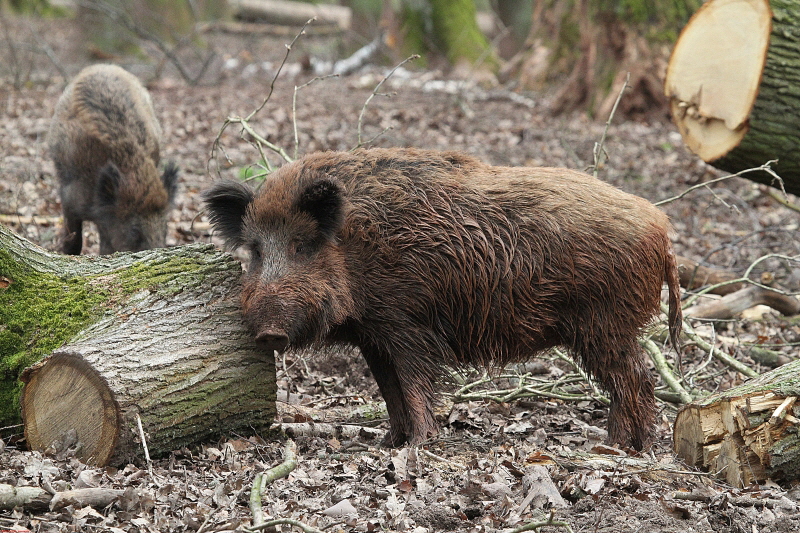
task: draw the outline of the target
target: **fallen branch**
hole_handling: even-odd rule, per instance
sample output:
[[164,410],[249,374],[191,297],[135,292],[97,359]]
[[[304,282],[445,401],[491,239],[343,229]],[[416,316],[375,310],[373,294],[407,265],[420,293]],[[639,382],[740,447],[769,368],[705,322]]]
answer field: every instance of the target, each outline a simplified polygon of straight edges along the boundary
[[286,476],[297,467],[296,443],[292,440],[288,440],[284,449],[284,461],[280,464],[264,473],[260,491],[263,492],[267,484],[271,484],[276,480]]
[[690,318],[717,319],[728,319],[745,310],[758,305],[766,305],[786,316],[792,316],[800,313],[800,299],[757,285],[753,285],[728,294],[720,299],[692,306],[684,311],[684,315]]
[[680,284],[685,290],[691,290],[710,285],[716,286],[713,290],[708,291],[714,294],[723,295],[739,290],[744,286],[743,282],[730,283],[740,278],[733,272],[725,270],[703,266],[691,259],[680,256],[676,256],[676,260],[678,268]]
[[785,506],[787,503],[786,499],[756,497],[752,496],[739,496],[731,497],[728,493],[710,494],[695,492],[676,491],[672,493],[672,498],[678,500],[708,503],[718,500],[722,500],[733,505],[743,507],[761,507],[772,508]]
[[508,533],[521,533],[527,531],[534,531],[546,527],[562,527],[571,533],[573,532],[573,530],[568,522],[562,521],[555,521],[554,518],[555,513],[552,509],[548,520],[530,523],[512,530],[508,530]]
[[295,438],[302,437],[319,437],[328,439],[335,438],[338,440],[347,439],[379,440],[384,437],[386,430],[354,425],[337,424],[313,422],[308,422],[304,423],[283,423],[279,425],[280,429],[289,437]]
[[6,484],[0,484],[0,510],[9,511],[17,507],[22,507],[25,511],[38,512],[48,510],[52,511],[59,510],[71,505],[80,508],[88,506],[96,509],[101,510],[118,500],[124,494],[124,490],[99,487],[77,489],[51,493],[42,488],[33,486],[21,487],[16,487]]

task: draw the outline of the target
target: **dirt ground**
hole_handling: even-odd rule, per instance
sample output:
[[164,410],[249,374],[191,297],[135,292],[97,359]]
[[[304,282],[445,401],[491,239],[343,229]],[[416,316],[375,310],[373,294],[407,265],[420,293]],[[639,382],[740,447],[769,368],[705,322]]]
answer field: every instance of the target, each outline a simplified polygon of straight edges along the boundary
[[[422,448],[384,449],[363,432],[355,438],[321,433],[296,436],[297,468],[266,487],[261,501],[266,518],[291,519],[324,531],[503,532],[552,517],[555,523],[540,531],[704,533],[708,532],[759,533],[800,531],[800,488],[768,482],[743,489],[730,487],[681,463],[672,452],[671,425],[677,407],[663,402],[658,440],[649,455],[629,459],[601,453],[607,409],[595,399],[573,402],[537,397],[505,404],[479,400],[446,404],[441,410],[442,434]],[[282,462],[285,440],[274,435],[232,435],[155,460],[151,472],[142,465],[99,469],[86,466],[66,453],[48,457],[25,451],[19,427],[1,429],[0,483],[51,487],[55,490],[91,486],[125,489],[124,495],[109,507],[0,511],[0,531],[244,531],[254,519],[248,503],[254,476]],[[383,85],[364,112],[362,138],[382,147],[403,146],[463,150],[495,165],[540,165],[588,169],[604,126],[581,115],[551,116],[547,94],[518,94],[505,87],[485,88],[440,72],[400,69]],[[212,157],[212,146],[228,116],[246,116],[265,99],[290,37],[218,34],[204,36],[218,53],[199,86],[189,86],[168,66],[155,78],[157,52],[144,45],[145,57],[114,59],[148,82],[164,132],[163,156],[181,167],[179,191],[168,234],[169,246],[212,240],[198,194],[218,177],[239,177],[260,158],[234,123],[220,137],[220,147]],[[18,20],[13,26],[19,33],[0,45],[3,55],[14,42],[21,61],[0,63],[0,215],[4,224],[47,249],[57,250],[61,209],[55,176],[44,142],[53,108],[66,80],[90,62],[70,21]],[[755,259],[775,253],[752,270],[754,278],[769,270],[786,290],[800,290],[800,264],[784,258],[800,255],[800,214],[780,206],[759,186],[738,177],[692,191],[661,206],[672,217],[677,254],[742,274]],[[347,150],[358,144],[359,117],[368,98],[389,68],[372,65],[346,77],[317,80],[295,91],[315,76],[301,67],[303,57],[334,57],[329,40],[307,35],[295,47],[268,103],[249,123],[264,138],[293,154],[295,110],[300,154],[327,149]],[[279,361],[279,423],[319,422],[348,423],[386,429],[385,411],[372,378],[357,354],[290,354]],[[722,174],[690,155],[671,122],[642,123],[617,120],[610,126],[605,144],[608,159],[598,177],[654,202],[665,201]],[[760,372],[747,349],[757,344],[796,359],[800,324],[766,309],[715,326],[717,345]],[[702,388],[710,391],[738,384],[743,377],[711,362],[700,376]],[[564,362],[550,356],[542,358],[538,374],[554,380],[572,369]],[[684,373],[702,364],[706,355],[688,346],[683,354]],[[87,234],[84,253],[97,254],[96,232]],[[694,493],[696,501],[676,498],[675,492]],[[712,325],[695,324],[709,339]],[[267,153],[272,165],[281,164],[278,155]],[[298,526],[279,525],[275,531],[289,531]]]

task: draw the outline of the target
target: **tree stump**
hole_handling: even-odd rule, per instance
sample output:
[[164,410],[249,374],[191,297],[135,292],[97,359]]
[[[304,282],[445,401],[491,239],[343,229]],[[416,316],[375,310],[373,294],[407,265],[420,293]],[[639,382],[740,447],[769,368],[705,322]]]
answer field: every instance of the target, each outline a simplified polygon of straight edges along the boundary
[[[268,428],[274,418],[276,387],[273,355],[259,348],[242,322],[239,301],[240,264],[229,255],[215,251],[212,245],[200,244],[99,257],[64,256],[48,253],[0,226],[0,363],[5,371],[0,391],[6,400],[6,420],[21,410],[27,442],[32,449],[60,451],[72,447],[80,460],[96,465],[121,464],[143,457],[139,421],[151,455],[157,456],[185,446],[232,433],[250,434]],[[25,385],[17,402],[19,373]]]
[[733,486],[741,487],[770,478],[780,481],[791,481],[800,478],[800,441],[797,434],[800,429],[800,404],[796,401],[800,393],[800,360],[795,360],[727,391],[714,394],[685,406],[677,415],[673,432],[675,452],[687,463],[718,474]]
[[[799,0],[711,0],[702,6],[689,21],[676,42],[668,67],[665,87],[673,118],[687,146],[705,161],[720,169],[734,173],[760,166],[771,160],[779,160],[774,170],[784,179],[786,192],[800,194],[800,131],[797,127],[800,110],[800,9]],[[745,174],[746,178],[769,185],[779,186],[768,172],[759,171]]]

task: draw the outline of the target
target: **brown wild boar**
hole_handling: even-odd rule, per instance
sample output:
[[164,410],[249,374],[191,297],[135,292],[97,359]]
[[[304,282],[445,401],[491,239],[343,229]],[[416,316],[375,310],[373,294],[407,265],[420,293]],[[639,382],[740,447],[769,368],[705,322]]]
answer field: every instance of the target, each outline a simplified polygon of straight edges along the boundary
[[66,88],[57,104],[48,137],[48,143],[59,180],[64,223],[63,252],[69,254],[80,254],[82,246],[82,224],[84,220],[93,221],[97,226],[100,239],[100,254],[107,254],[117,251],[134,251],[165,246],[168,213],[174,198],[177,182],[177,167],[169,162],[161,176],[158,171],[161,130],[148,92],[134,75],[116,65],[93,65],[82,70]]
[[655,407],[652,382],[636,337],[659,311],[662,281],[669,286],[669,328],[674,343],[680,331],[679,284],[666,216],[646,200],[630,195],[583,173],[566,169],[492,167],[461,153],[403,149],[371,149],[345,153],[314,153],[271,173],[258,193],[237,182],[220,182],[203,194],[212,224],[230,247],[245,247],[251,256],[243,280],[243,315],[259,340],[269,349],[332,344],[357,345],[371,369],[387,405],[391,426],[385,445],[418,444],[438,432],[432,408],[445,367],[494,366],[524,360],[553,346],[565,346],[610,395],[609,442],[622,446],[647,447],[654,435]]

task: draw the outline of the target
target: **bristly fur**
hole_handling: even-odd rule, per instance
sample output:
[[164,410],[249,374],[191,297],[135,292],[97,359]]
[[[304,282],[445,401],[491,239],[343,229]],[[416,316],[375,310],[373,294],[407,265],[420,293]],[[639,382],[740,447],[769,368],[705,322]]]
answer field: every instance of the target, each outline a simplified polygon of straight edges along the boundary
[[82,247],[82,225],[84,220],[96,222],[100,235],[101,254],[124,250],[130,251],[165,246],[168,214],[176,193],[178,170],[173,162],[166,163],[163,174],[159,175],[161,130],[148,92],[135,76],[115,65],[93,65],[82,70],[67,87],[57,103],[48,138],[48,145],[59,179],[65,231],[63,249],[65,253],[78,254]]
[[[609,442],[641,449],[653,439],[656,410],[651,379],[636,337],[659,312],[662,282],[669,286],[669,333],[676,344],[680,328],[679,288],[667,217],[647,201],[621,191],[583,173],[566,169],[492,167],[464,154],[410,149],[367,149],[350,153],[328,152],[309,155],[274,172],[249,205],[240,230],[264,250],[251,265],[243,282],[243,312],[254,331],[285,331],[291,346],[300,347],[316,342],[341,343],[359,347],[379,385],[389,412],[391,429],[386,442],[391,445],[422,442],[438,430],[431,409],[446,367],[484,367],[524,360],[552,346],[565,346],[610,395]],[[231,212],[211,214],[224,235],[242,211],[236,207]],[[318,230],[325,234],[317,246],[308,249],[302,243],[318,237]],[[308,198],[325,198],[308,210]],[[333,213],[328,221],[320,222],[325,211]]]

